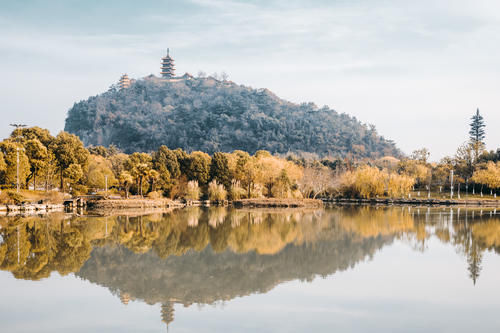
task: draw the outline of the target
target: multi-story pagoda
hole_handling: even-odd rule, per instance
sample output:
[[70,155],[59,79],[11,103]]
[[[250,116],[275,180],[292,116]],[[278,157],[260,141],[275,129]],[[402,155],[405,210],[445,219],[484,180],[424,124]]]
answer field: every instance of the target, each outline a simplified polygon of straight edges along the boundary
[[123,74],[120,79],[118,84],[120,89],[121,90],[127,88],[129,88],[131,84],[130,80],[127,74]]
[[167,49],[167,54],[166,56],[162,58],[161,73],[162,77],[168,79],[174,77],[175,71],[175,67],[173,58],[170,57],[169,53],[169,49]]

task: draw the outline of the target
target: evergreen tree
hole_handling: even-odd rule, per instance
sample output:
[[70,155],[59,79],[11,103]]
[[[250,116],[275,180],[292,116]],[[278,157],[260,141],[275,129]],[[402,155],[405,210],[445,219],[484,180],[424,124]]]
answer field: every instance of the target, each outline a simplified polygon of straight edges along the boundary
[[476,114],[472,116],[470,125],[470,129],[469,133],[471,145],[472,145],[475,153],[475,160],[477,161],[480,151],[484,145],[485,131],[485,125],[483,117],[480,114],[479,109],[477,109]]
[[197,181],[201,185],[205,185],[209,182],[210,172],[211,158],[208,154],[198,151],[194,151],[196,152],[191,153],[189,157],[189,165],[187,169],[186,175],[189,180],[193,180]]

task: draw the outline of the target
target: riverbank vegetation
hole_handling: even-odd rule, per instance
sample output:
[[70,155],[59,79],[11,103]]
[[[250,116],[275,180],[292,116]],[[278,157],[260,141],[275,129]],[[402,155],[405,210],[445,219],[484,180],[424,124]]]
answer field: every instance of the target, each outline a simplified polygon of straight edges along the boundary
[[424,148],[413,152],[410,156],[399,159],[390,155],[376,159],[334,158],[317,158],[292,155],[274,155],[261,149],[252,155],[239,149],[229,153],[217,152],[211,155],[200,151],[187,152],[181,149],[170,149],[164,145],[149,153],[139,152],[126,154],[114,147],[93,146],[86,148],[77,136],[62,131],[55,138],[47,130],[36,127],[15,129],[10,137],[0,142],[0,185],[3,189],[0,198],[1,202],[21,202],[26,192],[14,193],[19,178],[19,188],[40,193],[49,193],[57,191],[74,195],[99,194],[126,197],[132,195],[157,199],[164,197],[189,200],[209,199],[214,201],[265,198],[286,198],[295,199],[329,197],[369,198],[384,197],[400,198],[413,195],[443,198],[451,193],[459,198],[465,194],[495,196],[500,184],[500,151],[484,151],[484,133],[481,115],[477,112],[471,125],[470,140],[459,147],[455,155],[433,163],[429,162],[429,151]]

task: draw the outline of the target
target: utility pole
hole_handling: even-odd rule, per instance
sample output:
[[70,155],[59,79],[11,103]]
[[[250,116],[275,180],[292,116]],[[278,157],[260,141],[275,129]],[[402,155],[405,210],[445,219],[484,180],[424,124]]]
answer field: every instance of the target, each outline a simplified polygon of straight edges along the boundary
[[19,160],[20,156],[19,155],[19,151],[22,150],[24,151],[24,148],[21,148],[17,147],[16,150],[17,155],[16,164],[16,191],[18,194],[20,189],[19,172],[19,165],[20,161]]
[[450,172],[450,199],[454,198],[453,197],[453,180],[454,172],[452,169]]
[[[16,168],[16,191],[18,194],[20,189],[19,174],[19,152],[20,148],[18,146],[16,149],[17,157],[16,163],[17,161]],[[27,127],[27,125],[23,124],[18,124],[14,123],[9,125],[17,129]],[[16,137],[16,141],[18,142],[18,141],[18,137]]]
[[432,198],[431,197],[431,193],[432,179],[432,167],[430,170],[429,184],[428,187],[428,199]]
[[108,186],[108,177],[109,176],[105,175],[105,195],[107,198]]
[[16,173],[16,185],[17,193],[19,193],[20,186],[19,181],[19,149],[21,148],[17,147],[16,150],[17,154]]

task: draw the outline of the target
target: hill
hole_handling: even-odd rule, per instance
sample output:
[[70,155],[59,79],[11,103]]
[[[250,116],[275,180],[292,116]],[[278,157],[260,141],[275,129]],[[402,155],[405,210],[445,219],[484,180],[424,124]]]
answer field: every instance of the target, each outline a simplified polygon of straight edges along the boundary
[[385,155],[401,155],[394,143],[378,135],[374,127],[362,123],[355,118],[326,107],[319,108],[312,103],[295,104],[281,99],[267,89],[254,89],[227,81],[221,81],[211,78],[196,78],[171,82],[150,76],[132,83],[130,88],[119,90],[113,88],[106,92],[77,103],[69,110],[64,130],[79,136],[86,145],[114,145],[126,152],[151,151],[165,144],[171,149],[180,148],[188,151],[199,150],[207,152],[242,150],[252,153],[262,149],[273,153],[308,152],[323,156],[341,157],[351,153],[358,157],[377,157]]

